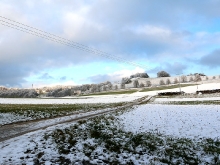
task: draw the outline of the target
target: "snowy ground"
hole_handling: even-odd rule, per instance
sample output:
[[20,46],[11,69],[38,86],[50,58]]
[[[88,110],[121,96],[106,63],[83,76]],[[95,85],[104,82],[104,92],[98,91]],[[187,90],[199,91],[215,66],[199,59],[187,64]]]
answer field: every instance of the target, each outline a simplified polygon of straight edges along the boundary
[[[193,86],[183,87],[182,86],[181,91],[184,91],[186,93],[196,93],[196,91],[201,90],[207,90],[220,89],[220,83],[209,83],[205,84],[200,84]],[[164,92],[178,92],[181,90],[178,88],[174,88],[176,89],[168,89],[164,90],[156,91],[142,92],[146,94],[144,95],[157,95],[157,93]]]
[[219,101],[220,99],[220,97],[211,97],[209,98],[206,97],[202,98],[156,98],[154,101],[154,103],[160,103],[173,102],[192,101]]
[[[181,164],[188,164],[187,162],[198,164],[218,164],[220,160],[219,154],[219,141],[214,142],[214,146],[211,139],[211,143],[205,139],[198,139],[201,137],[209,137],[214,138],[219,137],[220,133],[219,129],[220,125],[220,119],[219,106],[207,106],[203,105],[197,106],[149,105],[141,105],[135,109],[120,115],[115,119],[109,115],[106,119],[98,117],[91,121],[85,121],[75,126],[75,123],[53,126],[46,129],[26,134],[22,136],[5,141],[0,143],[0,156],[1,154],[0,164],[25,164],[30,165],[43,163],[47,165],[54,164],[82,164],[83,162],[89,164],[108,164],[113,161],[117,164],[128,164],[129,162],[137,165],[141,164],[146,165],[151,163],[158,165],[174,163],[178,164],[177,161]],[[213,152],[206,148],[208,145],[215,148]],[[193,141],[179,137],[188,137],[194,139]],[[152,134],[146,133],[151,131],[155,133]],[[124,131],[120,129],[124,127]],[[159,132],[161,134],[153,134]],[[44,138],[46,133],[47,138]],[[129,133],[130,131],[135,133]]]
[[[39,98],[35,99],[31,98],[30,99],[24,98],[0,98],[0,104],[75,104],[94,103],[112,103],[125,102],[129,102],[139,98],[147,95],[152,96],[157,95],[157,93],[162,92],[174,92],[179,91],[179,87],[174,89],[170,89],[157,91],[141,92],[137,92],[130,94],[110,95],[104,95],[90,96],[74,97],[54,98]],[[181,88],[181,90],[187,93],[196,93],[197,90],[205,90],[220,89],[220,83],[210,83],[206,84],[200,84],[197,86],[190,86]]]
[[[170,157],[168,152],[176,152],[171,154],[172,156],[178,152],[183,153],[187,150],[186,157],[192,154],[202,162],[210,162],[207,164],[215,164],[220,163],[219,150],[220,152],[219,140],[216,144],[213,152],[207,151],[206,144],[207,139],[200,143],[199,138],[210,138],[215,139],[220,138],[220,105],[172,105],[150,104],[136,106],[135,109],[128,111],[116,117],[117,121],[113,117],[112,121],[101,122],[97,125],[102,129],[97,129],[104,135],[108,137],[110,142],[118,147],[121,152],[106,151],[105,145],[107,144],[105,137],[99,142],[100,139],[91,138],[89,134],[90,128],[86,128],[86,124],[79,125],[77,129],[74,129],[74,123],[70,124],[61,124],[41,130],[23,135],[0,143],[0,164],[25,164],[30,165],[37,164],[38,159],[45,164],[58,164],[52,162],[53,158],[59,158],[60,162],[64,157],[64,161],[71,160],[75,164],[79,164],[83,160],[87,161],[91,158],[91,163],[100,164],[106,159],[110,159],[113,157],[118,161],[125,164],[129,161],[135,164],[148,164],[152,162],[158,165]],[[69,104],[102,103],[129,102],[146,95],[155,95],[159,92],[176,91],[180,89],[176,88],[162,91],[138,92],[131,94],[120,95],[98,96],[62,99],[0,99],[0,104]],[[55,129],[59,129],[63,133],[70,128],[72,124],[70,133],[75,130],[80,131],[75,134],[64,135],[67,141],[59,141],[55,144],[50,135],[49,140],[45,140],[44,135],[53,133]],[[155,151],[149,151],[144,143],[138,146],[134,142],[138,142],[139,134],[144,134],[147,132],[159,133],[157,138],[155,134],[152,135],[153,143],[149,140],[147,145],[158,145]],[[198,90],[220,89],[220,83],[212,83],[208,84],[203,84],[196,86],[182,87],[182,91],[189,93],[194,93]],[[155,103],[170,101],[184,101],[201,100],[201,98],[190,99],[172,98],[173,99],[156,98]],[[71,152],[67,154],[60,154],[57,147],[59,144],[63,147],[70,147]],[[72,146],[68,146],[70,137],[80,134],[83,137],[76,137],[77,143]],[[187,139],[183,146],[178,146],[180,141],[183,137],[191,139],[197,139],[198,141],[189,142],[189,147]],[[202,100],[220,100],[220,97],[214,97],[212,98],[202,98]],[[135,145],[130,147],[128,151],[125,144],[131,144]],[[90,126],[95,130],[97,126],[90,122]],[[183,147],[180,149],[174,150],[174,146]],[[122,127],[123,131],[115,129],[119,126]],[[87,151],[91,152],[91,156],[85,155]],[[115,126],[114,125],[118,120],[119,124]],[[174,141],[168,144],[169,139]],[[173,158],[172,162],[177,161]],[[54,119],[50,122],[56,122]],[[161,140],[161,144],[157,143]],[[161,160],[162,156],[165,160]],[[186,145],[189,148],[185,149]],[[162,136],[158,137],[160,133]],[[192,144],[196,146],[191,147]],[[115,132],[111,133],[114,129]]]
[[220,105],[168,105],[146,104],[148,105],[143,105],[132,111],[126,113],[120,116],[120,121],[124,126],[126,131],[131,131],[135,133],[145,132],[150,130],[159,132],[163,134],[176,136],[179,137],[187,137],[193,138],[197,137],[216,138],[220,138]]
[[[50,127],[46,129],[33,132],[14,138],[3,142],[0,142],[0,156],[1,154],[0,163],[2,165],[12,164],[15,165],[19,165],[23,163],[25,163],[27,165],[34,165],[35,162],[34,161],[32,157],[28,158],[26,156],[25,151],[29,150],[27,149],[32,149],[32,153],[33,157],[36,153],[34,153],[34,149],[35,145],[39,143],[40,144],[39,149],[40,151],[44,151],[44,150],[48,151],[48,157],[58,156],[55,151],[51,150],[49,145],[41,144],[40,141],[46,132],[50,132],[57,128],[61,129],[66,127],[69,125],[65,124],[66,125],[62,124],[59,125]],[[46,165],[50,165],[52,163],[47,161],[45,163]],[[54,154],[55,152],[55,156]]]
[[[12,128],[7,130],[8,131],[1,131],[0,129],[0,139],[3,138],[7,138],[8,136],[12,136],[22,132],[27,132],[29,131],[38,129],[43,127],[47,127],[52,125],[56,125],[60,123],[68,121],[77,119],[82,117],[86,117],[91,115],[95,115],[95,114],[108,112],[109,110],[107,107],[106,109],[93,111],[89,112],[81,113],[76,114],[62,117],[51,119],[40,121],[32,123],[33,122],[22,124],[20,124],[16,127],[14,128],[13,126]],[[8,123],[12,123],[9,121],[5,121],[6,122],[3,124]],[[5,122],[3,121],[0,121],[0,123],[1,125],[1,122]],[[20,121],[19,119],[18,121]]]
[[0,104],[75,104],[94,103],[112,103],[125,102],[129,102],[139,98],[147,94],[144,94],[139,92],[137,92],[141,94],[126,94],[118,95],[94,96],[76,97],[58,98],[36,98],[38,99],[32,98],[28,98],[30,99],[24,98],[0,98]]

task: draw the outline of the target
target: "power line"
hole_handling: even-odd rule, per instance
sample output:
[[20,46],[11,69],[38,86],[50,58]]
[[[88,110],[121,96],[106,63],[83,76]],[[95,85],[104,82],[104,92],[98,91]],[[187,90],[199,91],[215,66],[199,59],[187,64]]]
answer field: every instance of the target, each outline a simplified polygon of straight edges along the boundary
[[146,69],[149,67],[130,61],[126,60],[120,57],[115,56],[97,49],[92,48],[87,46],[64,38],[53,34],[36,28],[13,20],[7,18],[2,16],[0,16],[0,24],[15,29],[19,31],[33,35],[56,43],[64,45],[81,50],[82,51],[86,51],[86,52],[102,56],[109,59],[135,66]]

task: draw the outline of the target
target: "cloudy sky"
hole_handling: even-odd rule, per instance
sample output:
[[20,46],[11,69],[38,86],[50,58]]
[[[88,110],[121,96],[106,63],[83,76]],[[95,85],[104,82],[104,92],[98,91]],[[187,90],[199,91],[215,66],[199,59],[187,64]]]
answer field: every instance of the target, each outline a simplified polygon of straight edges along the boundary
[[11,87],[30,87],[33,83],[35,87],[39,86],[63,84],[69,85],[73,85],[89,83],[100,83],[108,80],[113,82],[137,72],[147,72],[150,77],[156,77],[156,73],[161,70],[165,70],[172,75],[199,72],[209,75],[215,75],[219,74],[220,64],[220,12],[219,8],[220,4],[220,0],[195,0],[191,1],[177,0],[77,0],[0,0],[0,16],[5,17],[51,33],[72,41],[103,51],[111,55],[119,57],[125,60],[133,62],[146,67],[134,66],[106,58],[41,38],[4,26],[0,23],[0,85]]

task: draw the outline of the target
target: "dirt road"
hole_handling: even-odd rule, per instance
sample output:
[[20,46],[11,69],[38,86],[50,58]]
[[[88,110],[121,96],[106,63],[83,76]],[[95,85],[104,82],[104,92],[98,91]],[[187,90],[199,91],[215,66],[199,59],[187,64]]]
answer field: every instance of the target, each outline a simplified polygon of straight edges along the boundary
[[0,127],[0,142],[7,140],[11,138],[17,137],[27,133],[36,131],[41,129],[45,129],[51,126],[67,123],[74,122],[81,120],[91,118],[100,115],[112,112],[113,111],[121,110],[127,108],[129,108],[135,105],[144,104],[142,103],[147,103],[152,97],[145,96],[143,97],[128,103],[125,105],[118,107],[110,109],[99,110],[95,111],[77,114],[61,117],[50,119],[46,119],[35,121],[22,122],[18,123],[5,125]]

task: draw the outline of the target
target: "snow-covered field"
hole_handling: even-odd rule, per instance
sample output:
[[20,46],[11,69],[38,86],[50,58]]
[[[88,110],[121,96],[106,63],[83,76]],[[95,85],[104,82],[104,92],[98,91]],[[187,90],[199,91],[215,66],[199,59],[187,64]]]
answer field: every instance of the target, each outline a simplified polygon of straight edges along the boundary
[[[0,156],[1,154],[0,160],[0,164],[3,165],[7,165],[11,164],[15,165],[19,165],[23,163],[27,165],[34,165],[35,163],[32,157],[28,158],[27,159],[25,152],[29,149],[33,149],[33,153],[32,151],[33,156],[35,155],[34,150],[35,144],[41,144],[37,150],[42,151],[46,150],[48,155],[47,154],[48,158],[55,156],[57,156],[57,154],[53,154],[57,152],[52,150],[51,151],[49,144],[44,144],[40,143],[40,141],[46,132],[50,132],[57,128],[61,129],[66,127],[71,124],[61,124],[59,125],[50,127],[46,129],[33,132],[14,138],[3,142],[0,142]],[[46,160],[45,165],[49,165],[52,163],[47,161]]]
[[[205,84],[200,84],[192,86],[184,87],[181,88],[181,91],[184,91],[186,93],[196,93],[196,91],[201,90],[207,90],[220,89],[220,83],[209,83]],[[145,93],[147,95],[157,95],[157,93],[162,92],[179,92],[180,89],[178,88],[174,88],[176,89],[168,89],[164,90],[156,91],[142,92]]]
[[[169,89],[157,91],[141,92],[137,92],[130,94],[110,95],[104,95],[90,96],[74,97],[54,98],[28,98],[30,99],[24,98],[0,98],[0,104],[75,104],[94,103],[112,103],[125,102],[129,102],[144,96],[149,95],[153,96],[160,92],[174,92],[179,91],[179,87],[174,89]],[[205,90],[220,89],[220,83],[210,83],[206,84],[201,84],[197,86],[190,86],[181,88],[181,90],[187,93],[196,93],[197,90]]]
[[[75,123],[69,124],[62,124],[50,127],[46,129],[26,134],[0,143],[0,156],[1,154],[0,164],[23,164],[32,165],[40,162],[44,164],[71,164],[71,162],[75,164],[82,164],[82,162],[97,164],[108,164],[108,162],[115,161],[119,164],[126,164],[130,161],[136,165],[142,164],[146,165],[150,163],[160,165],[166,161],[170,161],[174,163],[178,160],[182,164],[187,164],[186,161],[194,162],[194,164],[212,164],[219,161],[218,150],[218,140],[214,146],[214,151],[207,152],[206,145],[214,145],[204,138],[210,138],[215,139],[220,136],[220,115],[219,106],[210,106],[206,105],[192,106],[160,105],[141,105],[116,117],[116,120],[110,116],[108,120],[93,119],[96,121],[84,122],[74,127]],[[184,137],[194,140],[181,139]],[[154,134],[148,134],[151,130]],[[125,131],[120,131],[121,127]],[[44,139],[46,133],[48,137]],[[133,132],[134,134],[128,133]],[[179,155],[179,153],[184,153]]]
[[126,113],[120,116],[120,121],[124,126],[126,131],[131,131],[135,133],[145,132],[150,130],[159,132],[166,135],[171,135],[179,137],[196,138],[200,137],[213,138],[220,138],[220,105],[168,105],[150,104],[146,104],[148,105],[143,105],[132,111]]
[[132,94],[114,95],[98,96],[94,96],[76,97],[58,98],[27,98],[0,98],[0,104],[76,104],[95,103],[112,103],[125,102],[129,102],[139,98],[147,94],[145,94],[138,92],[140,94]]
[[[105,164],[104,161],[114,159],[121,163],[133,162],[135,164],[149,164],[149,163],[161,165],[163,161],[168,161],[176,163],[177,160],[184,164],[185,159],[178,157],[178,154],[184,153],[183,157],[194,161],[198,160],[204,163],[212,164],[215,162],[220,163],[220,158],[219,154],[220,148],[219,144],[220,132],[220,105],[173,105],[151,104],[137,105],[133,110],[127,111],[119,115],[114,114],[105,120],[99,119],[103,122],[86,121],[75,127],[75,123],[69,124],[61,124],[41,130],[23,135],[0,143],[0,164],[26,164],[28,165],[39,164],[38,160],[46,164],[58,164],[52,160],[58,159],[65,162],[71,161],[75,164],[79,164],[83,161],[90,161],[96,164]],[[147,95],[155,95],[159,92],[172,91],[178,91],[178,88],[160,91],[144,92],[137,92],[132,94],[82,97],[76,98],[50,99],[0,99],[0,104],[72,104],[129,102]],[[212,98],[156,98],[155,103],[174,101],[189,101],[220,100],[220,97],[214,97]],[[198,86],[198,90],[220,89],[220,83],[212,83],[208,84],[202,84]],[[197,86],[188,86],[181,89],[187,93],[196,93]],[[67,154],[58,152],[65,147],[70,150]],[[50,136],[55,132],[55,128],[57,131],[57,135],[62,135],[55,137]],[[57,123],[56,119],[52,119],[50,123]],[[47,140],[44,138],[45,134],[50,135]],[[204,138],[212,138],[211,143]],[[182,138],[194,139],[192,141]],[[210,144],[211,148],[205,147]],[[146,134],[153,131],[153,134]],[[94,132],[89,132],[92,128]],[[171,161],[171,157],[176,156]],[[139,144],[140,140],[144,143]],[[46,123],[40,123],[41,126]],[[100,139],[99,135],[104,137]],[[61,139],[63,134],[64,140]],[[151,149],[152,146],[157,148]],[[218,140],[213,142],[213,139]],[[12,116],[6,116],[9,118]],[[70,134],[65,134],[67,132]]]
[[156,98],[154,101],[154,103],[162,103],[171,102],[175,102],[190,101],[219,101],[220,99],[220,97],[208,97],[210,98],[205,97],[203,98]]

